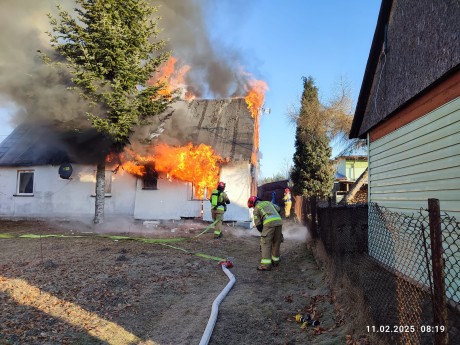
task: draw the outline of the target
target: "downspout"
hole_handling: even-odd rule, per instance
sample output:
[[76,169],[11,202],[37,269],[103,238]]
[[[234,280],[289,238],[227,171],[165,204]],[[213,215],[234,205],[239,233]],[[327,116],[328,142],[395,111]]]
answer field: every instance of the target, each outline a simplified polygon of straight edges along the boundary
[[212,307],[211,314],[206,328],[199,344],[200,345],[206,345],[208,344],[217,319],[218,312],[218,308],[221,302],[225,297],[228,293],[234,284],[236,280],[234,276],[227,268],[227,267],[231,268],[233,266],[230,260],[218,263],[221,265],[222,269],[229,279],[230,281],[222,291],[213,302]]

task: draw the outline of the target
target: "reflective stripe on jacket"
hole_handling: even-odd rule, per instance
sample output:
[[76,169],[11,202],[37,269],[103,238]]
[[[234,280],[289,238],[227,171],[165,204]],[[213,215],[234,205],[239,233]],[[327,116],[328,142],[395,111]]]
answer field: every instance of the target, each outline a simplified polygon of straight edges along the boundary
[[282,200],[286,203],[287,202],[291,202],[291,195],[292,194],[289,193],[285,194]]
[[267,201],[261,201],[256,204],[254,208],[254,222],[256,226],[262,224],[264,225],[269,224],[275,226],[282,225],[282,220],[278,212],[280,209],[279,207]]

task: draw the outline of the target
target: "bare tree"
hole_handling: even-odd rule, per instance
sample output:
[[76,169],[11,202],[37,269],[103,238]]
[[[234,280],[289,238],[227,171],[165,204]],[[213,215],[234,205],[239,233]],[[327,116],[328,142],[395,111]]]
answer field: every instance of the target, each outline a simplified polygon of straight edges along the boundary
[[352,93],[349,82],[345,78],[341,76],[333,91],[333,96],[325,103],[320,103],[320,110],[316,112],[317,116],[299,119],[300,110],[300,106],[294,105],[289,106],[287,112],[288,122],[294,125],[300,125],[306,128],[315,128],[316,131],[327,136],[330,141],[345,147],[343,148],[339,155],[346,155],[365,148],[366,144],[365,140],[357,139],[347,139],[350,131],[354,113]]
[[280,166],[280,170],[279,174],[283,176],[284,176],[285,179],[289,179],[290,178],[290,174],[293,167],[293,165],[292,160],[285,157],[281,162]]

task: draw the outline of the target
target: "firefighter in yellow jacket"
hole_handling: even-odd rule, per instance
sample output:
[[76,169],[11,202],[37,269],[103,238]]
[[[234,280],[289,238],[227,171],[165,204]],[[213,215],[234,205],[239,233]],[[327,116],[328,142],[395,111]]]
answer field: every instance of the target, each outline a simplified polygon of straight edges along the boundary
[[214,228],[215,229],[214,234],[214,238],[218,239],[222,237],[222,227],[223,217],[227,207],[226,205],[231,203],[226,193],[224,192],[225,188],[225,182],[219,182],[216,190],[212,192],[210,200],[211,204],[211,210],[212,218],[215,223]]
[[254,222],[256,227],[261,234],[260,241],[262,256],[260,264],[257,268],[258,270],[267,271],[272,269],[272,266],[277,267],[280,261],[280,247],[282,240],[282,220],[279,213],[280,209],[278,206],[268,201],[263,201],[252,195],[248,200],[248,208],[254,208],[253,214]]
[[284,203],[285,218],[287,219],[290,218],[290,213],[292,205],[292,199],[291,194],[289,188],[286,188],[284,192],[284,195],[282,200]]

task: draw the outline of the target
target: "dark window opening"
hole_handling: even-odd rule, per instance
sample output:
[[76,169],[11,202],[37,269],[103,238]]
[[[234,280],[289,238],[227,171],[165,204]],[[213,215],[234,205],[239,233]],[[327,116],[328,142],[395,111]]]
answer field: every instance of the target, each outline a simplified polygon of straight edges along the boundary
[[153,167],[147,166],[146,166],[145,170],[146,172],[142,179],[143,183],[143,189],[156,190],[157,190],[158,174]]

